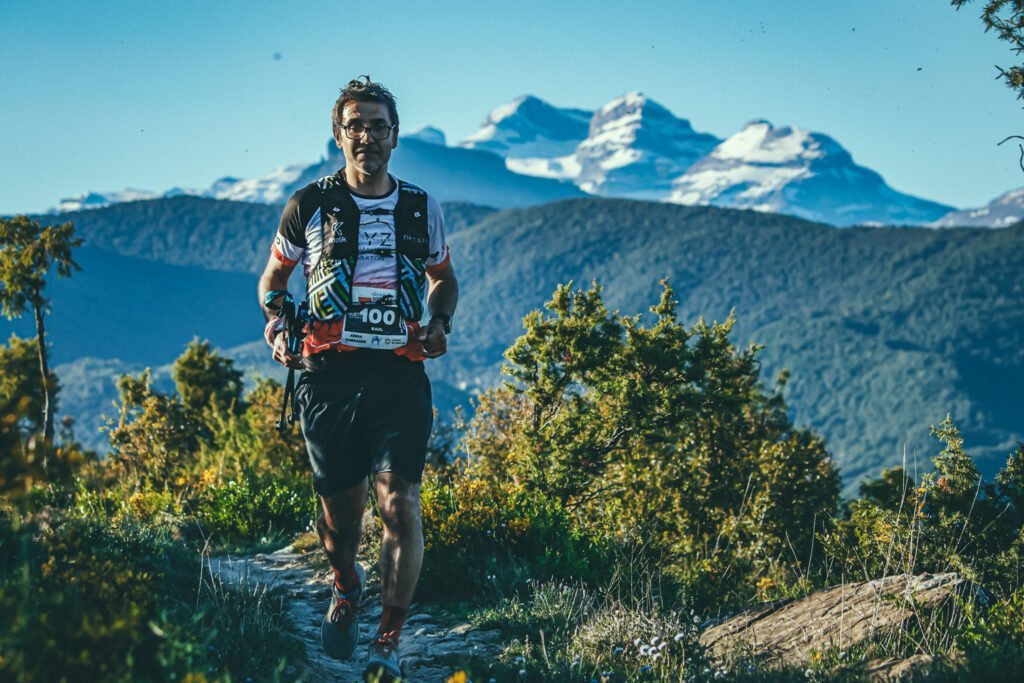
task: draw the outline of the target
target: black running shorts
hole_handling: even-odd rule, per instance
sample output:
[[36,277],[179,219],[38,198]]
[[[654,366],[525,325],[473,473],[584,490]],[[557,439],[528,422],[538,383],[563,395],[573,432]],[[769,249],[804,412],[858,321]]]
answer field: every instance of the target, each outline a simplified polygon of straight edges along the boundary
[[357,485],[371,473],[393,472],[412,482],[421,482],[427,444],[433,421],[431,387],[422,363],[403,362],[401,366],[370,376],[360,378],[334,373],[304,373],[297,385],[295,395],[317,493],[327,498]]

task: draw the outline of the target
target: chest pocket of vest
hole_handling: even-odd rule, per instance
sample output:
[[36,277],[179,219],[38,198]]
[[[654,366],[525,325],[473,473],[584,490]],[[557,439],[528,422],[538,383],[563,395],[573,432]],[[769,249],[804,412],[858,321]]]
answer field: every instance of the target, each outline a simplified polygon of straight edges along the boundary
[[[335,175],[321,180],[321,197],[320,218],[323,244],[321,256],[308,276],[307,287],[310,314],[316,321],[340,320],[352,306],[352,282],[358,257],[358,239],[361,219],[359,209],[343,181]],[[398,197],[394,211],[396,243],[395,251],[398,281],[398,308],[402,318],[408,321],[419,321],[423,314],[423,302],[426,292],[426,261],[429,249],[429,232],[427,220],[427,195],[422,189],[399,180]]]
[[350,256],[340,259],[320,258],[308,276],[308,303],[311,316],[316,320],[322,321],[340,319],[351,306],[351,283],[354,273],[357,256]]

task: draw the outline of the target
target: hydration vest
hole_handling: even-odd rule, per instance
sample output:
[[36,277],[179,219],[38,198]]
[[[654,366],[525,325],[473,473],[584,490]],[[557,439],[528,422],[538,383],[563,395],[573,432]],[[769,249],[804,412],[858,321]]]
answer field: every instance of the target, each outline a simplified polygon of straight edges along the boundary
[[[308,278],[308,307],[311,318],[316,321],[341,320],[352,305],[352,282],[359,250],[360,211],[339,171],[336,175],[322,178],[316,183],[321,190],[320,215],[322,253]],[[397,307],[405,321],[418,322],[423,314],[423,301],[426,291],[426,261],[429,255],[429,233],[427,219],[427,193],[417,186],[397,179],[399,196],[394,210],[395,249],[376,249],[372,252],[385,256],[396,255],[397,272]]]

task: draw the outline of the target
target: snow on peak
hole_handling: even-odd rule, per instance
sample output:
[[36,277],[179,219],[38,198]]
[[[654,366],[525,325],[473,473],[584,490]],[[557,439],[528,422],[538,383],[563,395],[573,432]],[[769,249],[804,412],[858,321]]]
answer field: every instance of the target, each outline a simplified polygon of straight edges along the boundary
[[948,227],[984,227],[999,228],[1013,225],[1024,219],[1024,188],[1018,188],[1001,194],[983,207],[964,209],[950,212],[931,224],[931,227],[943,228]]
[[302,174],[309,164],[294,164],[289,166],[281,167],[263,177],[251,179],[239,179],[231,177],[222,178],[214,182],[210,189],[204,192],[202,196],[217,199],[275,204],[284,202],[291,190],[291,186]]
[[718,159],[743,159],[749,162],[775,164],[799,163],[803,160],[818,158],[824,156],[827,147],[838,147],[838,145],[829,145],[830,140],[825,136],[813,134],[807,130],[790,126],[775,128],[768,121],[760,120],[751,122],[716,148],[712,154]]
[[622,196],[647,199],[663,199],[669,194],[671,181],[717,145],[719,139],[711,135],[694,131],[689,121],[675,116],[669,110],[638,91],[632,91],[612,100],[598,110],[591,119],[588,136],[576,149],[575,159],[580,171],[574,180],[584,191],[607,196]]
[[776,127],[764,120],[755,120],[748,123],[674,181],[669,201],[684,204],[703,204],[793,214],[809,219],[840,225],[865,224],[919,224],[931,221],[944,212],[945,206],[896,192],[874,171],[855,164],[849,152],[829,136],[790,126]]
[[157,198],[159,194],[149,191],[129,188],[121,191],[101,192],[92,192],[84,193],[75,197],[62,199],[52,211],[60,213],[105,207],[114,204],[142,200],[147,200]]
[[532,95],[523,95],[491,111],[478,131],[458,143],[460,147],[490,151],[508,159],[541,158],[551,158],[570,154],[586,136],[591,112],[578,109],[556,107]]
[[446,146],[446,136],[440,129],[428,125],[424,125],[408,133],[401,134],[404,139],[414,139],[437,145]]

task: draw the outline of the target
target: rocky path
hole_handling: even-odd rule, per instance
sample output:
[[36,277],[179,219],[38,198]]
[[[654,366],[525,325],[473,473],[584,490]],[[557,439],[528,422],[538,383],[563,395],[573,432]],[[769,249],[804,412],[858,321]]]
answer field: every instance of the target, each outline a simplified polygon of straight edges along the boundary
[[[317,570],[315,553],[296,553],[290,546],[276,552],[246,557],[223,557],[211,559],[211,569],[229,582],[245,580],[283,589],[289,600],[288,614],[295,634],[305,644],[308,660],[306,669],[301,676],[302,681],[359,682],[366,657],[366,645],[378,625],[381,612],[379,582],[374,576],[368,578],[359,615],[361,645],[353,659],[343,662],[331,659],[323,652],[320,642],[320,626],[330,598],[330,573]],[[449,655],[469,653],[486,657],[494,656],[500,651],[501,639],[496,631],[476,631],[467,623],[448,623],[443,616],[434,617],[414,602],[402,636],[401,649],[404,673],[403,683],[443,683],[454,671],[440,660]]]

